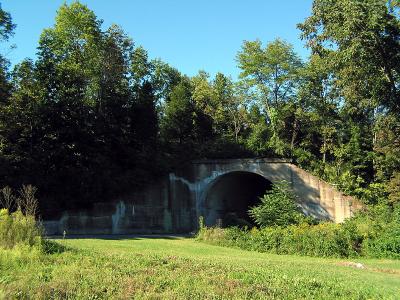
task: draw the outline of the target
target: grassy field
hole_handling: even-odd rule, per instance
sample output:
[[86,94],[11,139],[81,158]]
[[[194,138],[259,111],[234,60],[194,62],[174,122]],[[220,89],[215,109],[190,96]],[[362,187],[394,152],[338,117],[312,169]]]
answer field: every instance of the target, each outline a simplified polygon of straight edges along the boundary
[[25,299],[29,298],[54,299],[64,298],[89,299],[124,299],[128,298],[143,299],[339,299],[400,299],[400,261],[384,260],[352,260],[364,264],[365,269],[359,269],[349,266],[347,260],[272,255],[208,245],[191,239],[177,238],[162,238],[156,239],[139,238],[117,240],[95,239],[72,239],[59,242],[71,248],[61,253],[47,255],[21,248],[14,250],[0,250],[0,299]]

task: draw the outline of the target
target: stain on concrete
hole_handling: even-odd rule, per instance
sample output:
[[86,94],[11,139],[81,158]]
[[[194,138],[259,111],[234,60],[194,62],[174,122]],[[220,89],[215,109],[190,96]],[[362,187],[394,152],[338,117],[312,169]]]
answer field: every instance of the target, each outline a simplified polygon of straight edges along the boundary
[[[190,232],[197,229],[199,216],[205,217],[207,225],[213,225],[225,215],[230,212],[243,216],[244,210],[254,203],[254,197],[263,192],[252,193],[248,191],[261,186],[253,183],[261,178],[268,183],[274,183],[284,180],[290,183],[298,199],[298,203],[305,213],[321,219],[326,219],[336,222],[342,222],[358,209],[362,207],[359,201],[340,192],[334,187],[298,167],[286,160],[262,158],[252,159],[198,160],[152,184],[140,191],[133,192],[117,200],[104,203],[94,203],[92,209],[79,211],[66,211],[59,220],[45,220],[43,223],[48,234],[61,234],[64,230],[69,234],[91,234],[180,233]],[[243,203],[234,203],[239,200]]]

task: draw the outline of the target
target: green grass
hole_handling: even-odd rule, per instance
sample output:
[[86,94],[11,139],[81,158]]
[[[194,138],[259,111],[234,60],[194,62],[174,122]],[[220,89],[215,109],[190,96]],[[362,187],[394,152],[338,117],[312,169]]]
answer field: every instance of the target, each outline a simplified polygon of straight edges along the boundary
[[[21,248],[10,250],[0,250],[0,298],[11,299],[16,298],[25,299],[30,298],[49,299],[53,298],[100,299],[125,299],[129,298],[142,299],[378,299],[400,299],[400,261],[361,259],[357,260],[327,259],[267,254],[209,245],[190,239],[140,239],[121,240],[79,239],[59,241],[71,249],[60,253],[43,255],[38,251]],[[357,269],[346,265],[350,260],[365,264],[366,269]]]

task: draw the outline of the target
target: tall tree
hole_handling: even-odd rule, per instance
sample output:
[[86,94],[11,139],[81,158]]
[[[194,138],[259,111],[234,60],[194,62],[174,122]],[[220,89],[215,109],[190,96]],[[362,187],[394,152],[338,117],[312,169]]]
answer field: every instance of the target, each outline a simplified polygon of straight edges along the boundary
[[[5,178],[5,175],[9,174],[10,170],[8,166],[8,160],[5,156],[5,149],[10,146],[7,140],[7,135],[6,131],[8,130],[6,120],[6,116],[8,112],[7,107],[9,105],[12,86],[10,82],[9,63],[2,53],[0,53],[0,170],[0,174],[1,178]],[[13,22],[10,13],[3,10],[0,2],[0,44],[7,42],[14,32],[16,26]]]
[[13,35],[16,24],[13,23],[12,18],[9,12],[3,11],[2,7],[0,2],[0,42],[8,41],[9,38]]
[[244,91],[241,88],[240,84],[234,84],[230,78],[221,73],[217,73],[213,82],[213,87],[216,99],[216,105],[214,121],[219,132],[223,133],[227,136],[234,137],[234,142],[239,143],[239,134],[244,129],[247,119],[247,98]]
[[[14,182],[37,183],[41,192],[59,203],[58,207],[82,205],[100,197],[107,197],[115,191],[122,191],[126,188],[132,188],[134,173],[143,170],[140,178],[144,178],[146,166],[138,166],[138,161],[143,158],[143,153],[150,155],[156,150],[154,146],[157,135],[158,118],[154,108],[154,99],[151,87],[143,83],[142,74],[137,71],[132,76],[131,67],[133,52],[133,43],[119,27],[114,25],[104,32],[100,28],[101,23],[90,9],[78,2],[62,5],[57,14],[54,26],[43,31],[39,43],[38,59],[35,64],[30,61],[26,61],[16,67],[14,74],[14,83],[15,89],[2,114],[5,123],[0,125],[0,129],[11,165],[16,172]],[[141,84],[135,86],[132,79],[135,75]]]
[[315,159],[319,158],[322,153],[322,163],[325,164],[329,158],[333,158],[333,150],[338,141],[337,132],[338,134],[340,124],[339,109],[341,99],[338,89],[335,84],[336,79],[331,67],[325,60],[316,54],[313,54],[301,72],[302,79],[298,95],[301,104],[303,115],[309,119],[301,124],[303,134],[301,144],[315,155]]
[[[240,77],[245,80],[250,87],[256,90],[263,104],[263,109],[267,116],[267,121],[271,128],[272,133],[271,142],[272,148],[281,149],[283,142],[279,134],[279,125],[280,121],[279,112],[288,102],[294,101],[298,86],[299,72],[302,66],[302,62],[293,49],[293,46],[279,39],[268,44],[263,50],[261,41],[244,42],[242,49],[237,56],[239,66],[242,70]],[[298,129],[296,118],[293,123],[292,134],[295,135]],[[281,150],[277,151],[282,154]]]
[[194,137],[194,123],[193,118],[195,114],[195,106],[192,99],[192,92],[189,79],[185,78],[179,84],[174,87],[171,93],[169,101],[166,104],[164,112],[164,116],[161,124],[162,136],[164,140],[164,145],[166,145],[173,156],[179,157],[181,153],[192,154]]
[[343,122],[343,126],[339,134],[339,144],[334,151],[336,162],[342,162],[342,175],[349,174],[352,179],[346,178],[343,182],[360,182],[364,188],[373,180],[386,180],[392,174],[381,175],[389,170],[393,171],[398,168],[393,166],[388,167],[386,156],[392,161],[394,151],[388,151],[388,147],[381,141],[381,136],[392,137],[396,132],[389,133],[387,129],[396,127],[391,125],[383,130],[381,124],[397,124],[392,118],[400,113],[400,95],[399,91],[400,69],[400,25],[398,17],[398,1],[377,0],[314,0],[312,14],[303,23],[298,25],[302,32],[302,38],[305,39],[312,52],[320,57],[323,63],[331,69],[335,80],[334,87],[339,91],[340,103],[340,112]]
[[315,0],[313,4],[312,15],[303,23],[298,25],[302,32],[302,36],[313,51],[334,62],[340,86],[347,101],[351,101],[356,105],[370,106],[383,105],[399,113],[400,107],[399,96],[400,56],[400,45],[398,41],[400,37],[399,19],[389,9],[387,0]]
[[[7,42],[12,35],[14,34],[14,30],[16,26],[13,22],[10,13],[3,10],[0,2],[0,43]],[[5,57],[0,52],[0,98],[0,102],[8,97],[10,92],[10,89],[8,69],[9,63]]]

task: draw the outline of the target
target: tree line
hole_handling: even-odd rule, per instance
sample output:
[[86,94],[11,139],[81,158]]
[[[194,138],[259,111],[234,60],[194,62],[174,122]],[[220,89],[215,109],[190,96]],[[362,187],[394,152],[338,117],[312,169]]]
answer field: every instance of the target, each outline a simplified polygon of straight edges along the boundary
[[[399,2],[382,0],[314,0],[311,15],[299,25],[301,37],[312,52],[308,60],[302,60],[289,42],[278,39],[265,44],[258,40],[244,42],[238,52],[236,59],[241,72],[238,81],[218,72],[213,78],[205,70],[190,78],[159,59],[150,59],[145,49],[138,45],[116,24],[103,30],[102,22],[87,6],[77,2],[62,5],[58,10],[54,26],[43,30],[39,39],[36,59],[25,59],[11,69],[5,55],[0,55],[0,186],[30,184],[38,187],[42,213],[89,206],[96,201],[103,201],[144,186],[167,172],[197,158],[232,158],[262,156],[291,158],[295,163],[339,187],[345,193],[356,196],[368,204],[400,202],[400,37]],[[7,43],[15,28],[11,15],[0,8],[0,40]]]

